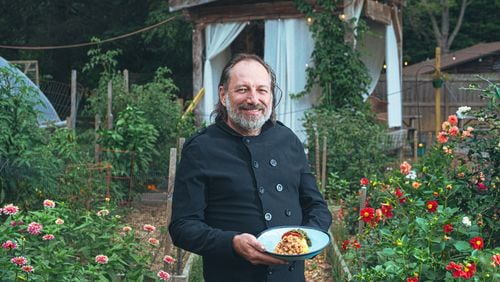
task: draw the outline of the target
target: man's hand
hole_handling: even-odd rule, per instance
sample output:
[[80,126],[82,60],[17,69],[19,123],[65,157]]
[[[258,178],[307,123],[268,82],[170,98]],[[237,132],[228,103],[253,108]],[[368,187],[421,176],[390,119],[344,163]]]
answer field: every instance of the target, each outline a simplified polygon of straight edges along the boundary
[[241,233],[243,234],[236,235],[233,239],[233,247],[237,254],[238,254],[250,262],[255,265],[259,264],[270,265],[276,265],[287,264],[287,262],[273,257],[265,253],[265,247],[257,240],[255,236],[247,233]]

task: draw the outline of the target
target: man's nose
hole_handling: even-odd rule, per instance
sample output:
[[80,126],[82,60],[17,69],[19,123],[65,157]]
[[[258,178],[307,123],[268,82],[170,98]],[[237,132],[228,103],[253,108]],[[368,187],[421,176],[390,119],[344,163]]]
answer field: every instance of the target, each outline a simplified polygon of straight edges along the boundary
[[247,93],[246,99],[248,103],[258,103],[258,94],[256,90],[251,88]]

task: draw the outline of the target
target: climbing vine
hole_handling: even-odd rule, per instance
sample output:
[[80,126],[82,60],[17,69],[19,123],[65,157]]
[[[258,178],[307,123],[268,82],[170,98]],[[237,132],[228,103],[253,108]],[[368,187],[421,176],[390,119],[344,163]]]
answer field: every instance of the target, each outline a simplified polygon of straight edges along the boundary
[[305,89],[300,95],[308,94],[315,86],[320,86],[321,98],[319,107],[333,109],[347,107],[362,108],[364,104],[362,98],[370,81],[366,68],[360,59],[359,52],[354,48],[352,43],[345,40],[345,34],[351,34],[358,39],[363,33],[365,25],[361,19],[355,27],[352,23],[339,17],[339,0],[316,0],[314,6],[305,0],[294,0],[297,9],[311,19],[310,29],[315,42],[315,46],[312,54],[313,64],[307,70],[307,81]]

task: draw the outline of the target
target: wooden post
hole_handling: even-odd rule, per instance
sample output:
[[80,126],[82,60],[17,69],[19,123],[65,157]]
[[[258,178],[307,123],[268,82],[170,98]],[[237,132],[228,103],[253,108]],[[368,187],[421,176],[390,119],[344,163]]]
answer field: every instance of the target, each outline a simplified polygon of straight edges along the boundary
[[419,144],[418,135],[418,131],[416,130],[414,130],[413,135],[413,151],[414,163],[416,163],[418,158],[418,142]]
[[433,142],[432,137],[432,132],[428,132],[427,137],[426,151],[427,150],[429,150],[432,146]]
[[[435,105],[436,125],[435,129],[436,135],[436,137],[440,130],[441,118],[441,87],[435,87]],[[435,75],[440,76],[441,76],[440,65],[441,65],[440,58],[441,54],[441,50],[440,47],[436,47],[435,52],[435,66],[436,70]]]
[[[364,186],[362,186],[360,190],[360,205],[359,211],[363,210],[365,208],[366,200],[366,192],[367,194],[366,187]],[[364,221],[361,219],[360,218],[358,225],[358,234],[360,234],[360,236],[363,232],[364,226]]]
[[75,129],[76,127],[76,116],[77,112],[76,105],[76,92],[77,86],[76,88],[77,80],[77,74],[76,70],[72,70],[71,73],[71,111],[70,115],[71,119],[71,129]]
[[123,70],[124,85],[124,89],[127,94],[129,93],[129,71],[126,69]]
[[321,179],[320,170],[320,162],[319,151],[320,153],[319,144],[319,136],[317,131],[315,129],[315,162],[316,180],[319,185]]
[[99,163],[100,159],[100,146],[97,142],[99,138],[98,130],[100,129],[101,121],[100,115],[96,113],[95,118],[95,151],[94,153],[95,163]]
[[[201,23],[198,23],[193,30],[192,39],[192,48],[193,70],[193,99],[197,93],[202,89],[203,85],[203,53],[204,47],[203,32],[205,25]],[[205,117],[198,117],[201,122]]]
[[323,193],[325,192],[326,184],[326,175],[327,153],[327,136],[324,136],[323,139],[323,143],[322,162],[321,183],[321,192]]
[[[166,206],[167,217],[166,222],[167,229],[171,221],[172,197],[173,192],[174,188],[175,176],[177,160],[177,148],[170,148],[170,155],[168,173],[167,197]],[[170,254],[172,247],[172,240],[168,232],[166,238],[166,242],[164,252],[164,254]]]
[[112,81],[109,81],[107,91],[108,89],[107,98],[107,128],[111,130],[113,127],[113,123],[112,104]]

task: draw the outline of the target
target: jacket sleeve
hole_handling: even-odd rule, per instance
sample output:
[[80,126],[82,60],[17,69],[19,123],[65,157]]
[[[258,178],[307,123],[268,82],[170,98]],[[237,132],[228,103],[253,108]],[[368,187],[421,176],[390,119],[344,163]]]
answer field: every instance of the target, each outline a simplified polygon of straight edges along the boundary
[[327,232],[332,222],[332,217],[327,204],[322,195],[318,189],[315,178],[310,169],[308,161],[304,152],[303,146],[298,140],[300,150],[298,151],[301,156],[303,167],[300,178],[300,188],[299,192],[300,196],[300,202],[303,214],[302,225],[315,227]]
[[169,230],[173,243],[177,246],[183,249],[203,256],[208,255],[216,257],[232,258],[236,258],[232,245],[232,241],[237,232],[225,231],[208,226],[204,221],[204,211],[207,205],[206,194],[207,196],[207,178],[204,174],[204,164],[200,159],[202,157],[200,148],[191,143],[184,147],[181,160],[177,170],[173,195],[172,212],[171,222],[169,226]]

